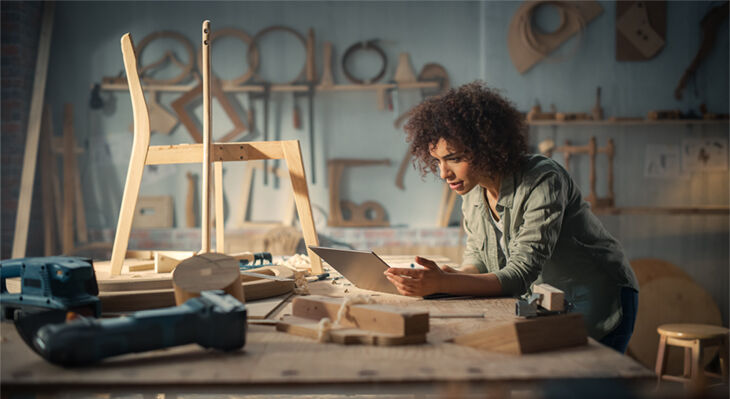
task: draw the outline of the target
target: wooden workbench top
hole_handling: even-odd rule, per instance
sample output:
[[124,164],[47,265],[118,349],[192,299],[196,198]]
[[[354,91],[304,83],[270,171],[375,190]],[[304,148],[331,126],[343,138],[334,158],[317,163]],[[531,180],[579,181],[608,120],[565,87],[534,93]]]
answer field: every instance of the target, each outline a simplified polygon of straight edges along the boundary
[[[486,313],[485,318],[432,318],[427,344],[389,347],[347,346],[329,343],[322,344],[308,339],[275,331],[273,326],[250,325],[244,349],[231,353],[204,350],[196,344],[109,359],[92,368],[64,369],[50,364],[31,351],[21,340],[10,322],[2,322],[1,373],[3,388],[36,389],[53,386],[130,389],[151,386],[208,389],[213,387],[242,388],[274,384],[279,387],[289,384],[424,383],[463,381],[478,382],[526,382],[560,378],[617,378],[646,379],[654,377],[653,373],[635,361],[591,340],[588,345],[563,350],[516,356],[489,352],[443,342],[456,335],[470,332],[514,319],[514,298],[426,300],[382,294],[373,296],[376,302],[429,310],[433,314],[450,314]],[[360,291],[351,286],[328,281],[310,284],[311,293],[339,296]],[[288,312],[285,306],[278,315]]]

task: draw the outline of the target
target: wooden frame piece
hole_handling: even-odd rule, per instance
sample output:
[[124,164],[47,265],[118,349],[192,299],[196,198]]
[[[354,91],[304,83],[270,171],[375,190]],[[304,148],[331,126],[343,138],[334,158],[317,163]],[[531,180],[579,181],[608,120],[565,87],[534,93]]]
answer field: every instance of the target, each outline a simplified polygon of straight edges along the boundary
[[[135,130],[134,139],[111,259],[111,276],[120,276],[131,232],[132,215],[138,198],[144,166],[156,164],[200,163],[206,158],[203,144],[191,144],[156,146],[150,146],[150,129],[149,116],[137,69],[137,63],[131,36],[128,32],[121,39],[121,45],[132,103]],[[304,239],[307,245],[318,245],[318,239],[315,228],[300,147],[298,139],[286,141],[223,143],[211,144],[210,161],[215,162],[244,161],[263,159],[285,159],[288,167],[294,193],[294,198],[302,227]],[[308,249],[312,267],[312,272],[317,274],[323,272],[321,259]],[[210,227],[205,222],[201,226],[202,231],[209,232]],[[223,220],[219,219],[218,223],[223,229]]]
[[[345,167],[363,166],[390,165],[390,159],[375,160],[371,159],[331,159],[328,161],[329,181],[329,207],[328,226],[353,227],[360,227],[365,226],[369,227],[384,226],[389,226],[384,209],[381,204],[374,201],[367,201],[361,204],[356,204],[350,201],[341,200],[339,191],[339,187]],[[351,216],[347,221],[343,215],[343,208],[348,209]],[[369,212],[374,212],[375,216],[371,218],[366,217]]]
[[20,182],[20,186],[11,254],[12,258],[25,258],[32,201],[32,197],[39,143],[44,100],[51,42],[55,6],[54,2],[46,2],[43,6],[43,15],[36,62],[26,137],[27,136]]

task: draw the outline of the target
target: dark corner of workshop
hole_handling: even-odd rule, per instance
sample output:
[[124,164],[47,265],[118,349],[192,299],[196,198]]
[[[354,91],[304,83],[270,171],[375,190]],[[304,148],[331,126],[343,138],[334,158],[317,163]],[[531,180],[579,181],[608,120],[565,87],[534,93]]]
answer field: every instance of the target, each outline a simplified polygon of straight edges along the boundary
[[730,42],[728,1],[484,0],[18,1],[0,1],[1,81],[0,397],[5,398],[420,398],[725,398],[729,397],[730,175]]

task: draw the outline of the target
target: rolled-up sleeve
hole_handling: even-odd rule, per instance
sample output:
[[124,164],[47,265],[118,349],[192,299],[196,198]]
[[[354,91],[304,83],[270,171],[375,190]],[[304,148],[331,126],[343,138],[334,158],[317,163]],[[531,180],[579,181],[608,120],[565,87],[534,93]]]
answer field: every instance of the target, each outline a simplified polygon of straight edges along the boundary
[[485,273],[488,271],[486,265],[482,260],[482,256],[481,254],[485,240],[485,236],[480,232],[475,232],[469,222],[469,218],[465,217],[464,220],[464,229],[467,235],[466,245],[463,256],[462,266],[473,265],[478,269],[480,273]]
[[509,256],[505,267],[495,273],[502,287],[503,293],[509,295],[522,295],[538,277],[546,261],[550,259],[555,246],[560,234],[563,216],[567,201],[566,191],[560,175],[554,173],[548,173],[535,182],[521,209],[514,211],[523,213],[522,218],[523,222],[509,242]]

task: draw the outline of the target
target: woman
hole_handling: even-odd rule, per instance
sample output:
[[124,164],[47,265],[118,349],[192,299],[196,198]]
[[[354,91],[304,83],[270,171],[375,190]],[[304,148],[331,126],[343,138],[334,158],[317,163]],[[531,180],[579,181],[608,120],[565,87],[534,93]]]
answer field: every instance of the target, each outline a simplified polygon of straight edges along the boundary
[[619,243],[608,233],[595,216],[566,170],[551,159],[527,153],[525,119],[510,102],[480,82],[474,82],[425,101],[414,109],[405,128],[411,148],[423,175],[437,170],[453,191],[463,196],[462,210],[467,238],[463,264],[458,270],[445,266],[441,269],[433,261],[419,257],[415,260],[426,269],[390,268],[385,274],[403,295],[421,296],[436,293],[483,296],[519,296],[528,292],[533,284],[547,283],[564,291],[567,300],[574,304],[574,311],[582,313],[590,336],[621,352],[625,352],[633,330],[638,300],[638,284]]

